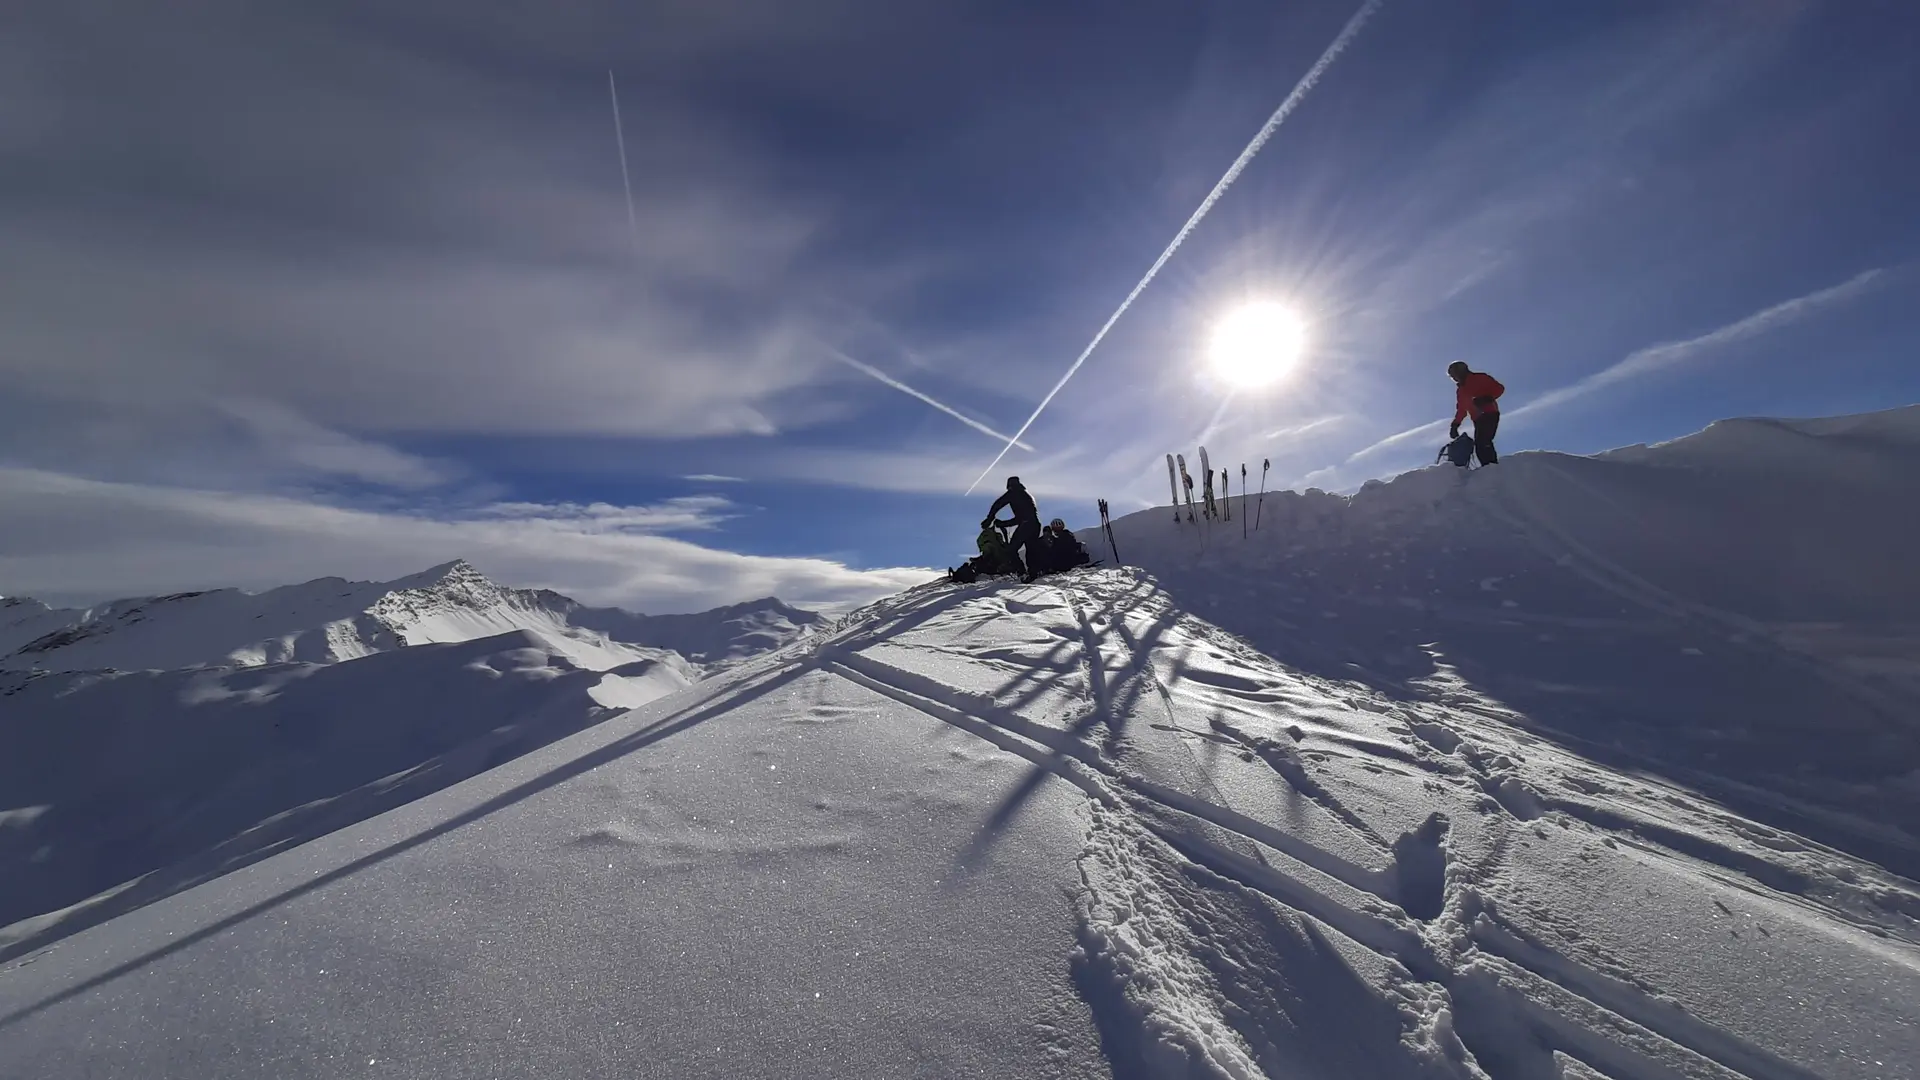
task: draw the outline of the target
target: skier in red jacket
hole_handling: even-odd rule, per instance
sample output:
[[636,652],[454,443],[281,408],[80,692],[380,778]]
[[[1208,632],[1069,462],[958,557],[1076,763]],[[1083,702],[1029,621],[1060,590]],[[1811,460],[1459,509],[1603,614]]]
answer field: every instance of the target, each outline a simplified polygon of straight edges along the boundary
[[1477,457],[1482,467],[1498,463],[1498,455],[1493,443],[1499,421],[1498,399],[1504,392],[1503,385],[1486,373],[1472,371],[1465,362],[1455,361],[1446,370],[1457,386],[1457,409],[1450,428],[1450,440],[1459,438],[1461,421],[1471,415],[1474,421],[1474,440]]

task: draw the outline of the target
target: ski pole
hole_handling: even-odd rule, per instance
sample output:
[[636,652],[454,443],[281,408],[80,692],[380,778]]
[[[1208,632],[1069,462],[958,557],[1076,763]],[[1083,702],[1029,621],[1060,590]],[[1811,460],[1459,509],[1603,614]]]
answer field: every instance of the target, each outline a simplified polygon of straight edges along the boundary
[[[1247,469],[1245,463],[1242,463],[1240,469],[1242,477],[1242,499],[1244,504],[1244,491],[1247,480]],[[1247,537],[1247,521],[1244,515],[1244,505],[1243,507],[1242,519],[1243,531],[1243,538]]]
[[1116,567],[1121,565],[1117,551],[1117,547],[1110,520],[1108,502],[1102,498],[1097,500],[1098,508],[1104,533],[1109,546],[1110,554]]
[[1256,508],[1255,531],[1259,528],[1260,515],[1264,500],[1264,495],[1270,463],[1269,459],[1263,459],[1262,484]]

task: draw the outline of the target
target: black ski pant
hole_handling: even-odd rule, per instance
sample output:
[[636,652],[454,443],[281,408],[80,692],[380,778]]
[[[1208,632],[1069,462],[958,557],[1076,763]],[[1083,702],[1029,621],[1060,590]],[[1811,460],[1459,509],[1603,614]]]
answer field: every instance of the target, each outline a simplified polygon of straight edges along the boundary
[[1017,560],[1022,560],[1022,573],[1024,577],[1034,577],[1046,570],[1042,546],[1038,542],[1042,528],[1037,518],[1017,522],[1008,548]]
[[1484,411],[1474,417],[1474,441],[1476,454],[1481,467],[1497,463],[1498,455],[1494,445],[1494,440],[1499,424],[1500,414],[1496,411]]

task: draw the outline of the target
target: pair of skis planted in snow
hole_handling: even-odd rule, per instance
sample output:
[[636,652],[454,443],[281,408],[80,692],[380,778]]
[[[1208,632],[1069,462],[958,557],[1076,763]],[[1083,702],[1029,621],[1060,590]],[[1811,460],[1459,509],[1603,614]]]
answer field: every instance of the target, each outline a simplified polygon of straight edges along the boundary
[[[1187,470],[1184,454],[1169,454],[1167,458],[1169,473],[1170,487],[1174,487],[1175,473],[1175,464],[1177,459],[1179,481],[1185,492],[1186,518],[1188,522],[1195,522],[1193,500],[1193,479]],[[1180,491],[1177,487],[1174,492],[1174,518],[1177,524],[1180,519]]]
[[[1180,486],[1184,486],[1188,522],[1196,521],[1193,496],[1194,480],[1187,470],[1184,454],[1167,454],[1170,490],[1173,500],[1174,518],[1177,523],[1180,518],[1180,488],[1175,483],[1176,460]],[[1212,521],[1220,516],[1220,507],[1215,498],[1213,474],[1206,448],[1202,446],[1199,450],[1202,473],[1202,494],[1201,515]],[[1226,482],[1226,470],[1222,470],[1223,489]]]

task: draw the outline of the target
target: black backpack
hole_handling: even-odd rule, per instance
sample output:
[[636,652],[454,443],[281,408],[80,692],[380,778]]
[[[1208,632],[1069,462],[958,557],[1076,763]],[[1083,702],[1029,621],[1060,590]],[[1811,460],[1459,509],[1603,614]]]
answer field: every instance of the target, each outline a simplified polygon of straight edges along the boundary
[[1455,466],[1469,467],[1473,459],[1475,451],[1475,440],[1471,435],[1463,434],[1441,448],[1441,454]]

